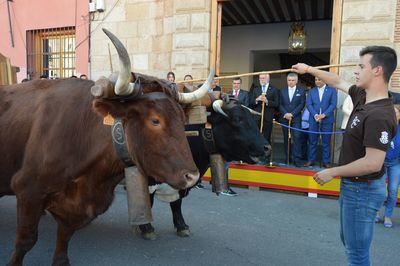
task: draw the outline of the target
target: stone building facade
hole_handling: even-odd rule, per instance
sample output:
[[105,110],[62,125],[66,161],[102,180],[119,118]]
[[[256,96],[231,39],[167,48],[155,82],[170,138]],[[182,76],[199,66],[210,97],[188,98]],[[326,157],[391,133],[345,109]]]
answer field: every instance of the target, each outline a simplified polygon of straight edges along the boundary
[[[107,46],[108,40],[101,28],[107,28],[117,35],[126,46],[130,55],[134,71],[165,78],[167,71],[174,71],[178,80],[182,80],[185,74],[190,74],[195,78],[206,77],[212,60],[216,60],[211,55],[211,47],[217,38],[211,38],[212,26],[213,6],[218,0],[125,0],[105,0],[106,11],[102,13],[92,14],[91,30],[90,71],[92,79],[109,74],[111,69],[109,50]],[[334,0],[334,6],[341,6],[333,11],[338,13],[337,18],[339,22],[332,21],[333,25],[339,25],[332,33],[332,47],[337,46],[337,59],[330,63],[357,63],[359,50],[366,45],[386,45],[394,48],[400,53],[400,0]],[[400,69],[397,69],[392,80],[392,89],[400,92]],[[353,69],[349,68],[342,68],[339,73],[349,81],[354,81]],[[118,63],[115,50],[111,45],[110,49],[112,65],[115,69]],[[338,29],[340,34],[335,33]]]
[[[133,65],[133,71],[165,78],[168,71],[174,71],[178,80],[182,80],[185,74],[190,74],[195,78],[206,77],[209,69],[210,41],[210,22],[211,0],[122,0],[118,1],[112,0],[105,0],[106,9],[104,13],[95,13],[91,25],[92,34],[91,39],[91,75],[93,80],[102,75],[108,75],[111,71],[109,52],[107,45],[109,41],[100,28],[104,27],[113,32],[126,46]],[[110,43],[110,50],[114,72],[118,64],[115,50]]]
[[[375,0],[343,0],[343,7],[341,33],[340,48],[340,63],[354,63],[358,62],[359,52],[362,47],[369,45],[384,45],[394,48],[400,56],[400,1],[396,0],[385,0],[381,1]],[[395,73],[392,78],[391,89],[395,91],[400,91],[400,68],[397,68]],[[354,77],[353,70],[349,68],[342,68],[340,74],[349,81],[354,81]]]

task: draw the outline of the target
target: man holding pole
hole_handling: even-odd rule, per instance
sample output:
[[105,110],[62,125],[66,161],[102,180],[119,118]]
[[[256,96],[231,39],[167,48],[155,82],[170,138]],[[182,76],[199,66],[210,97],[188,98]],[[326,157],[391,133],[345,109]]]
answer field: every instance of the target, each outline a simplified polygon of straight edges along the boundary
[[[302,111],[305,105],[305,89],[301,87],[297,86],[298,79],[298,75],[292,72],[287,75],[287,82],[288,86],[280,90],[280,102],[279,106],[280,116],[280,123],[282,124],[282,128],[284,139],[284,149],[286,157],[286,161],[289,165],[290,161],[290,154],[292,153],[293,162],[295,166],[300,167],[301,156],[300,145],[300,133],[297,129],[301,129],[301,119]],[[293,149],[291,149],[291,141],[293,141]]]
[[390,78],[397,65],[397,54],[392,48],[381,46],[367,46],[360,51],[360,60],[355,72],[356,84],[352,85],[342,79],[336,74],[320,70],[304,64],[297,64],[292,67],[293,71],[301,74],[308,73],[343,91],[351,96],[354,107],[345,131],[338,167],[326,169],[315,174],[313,178],[318,184],[323,185],[337,176],[341,176],[340,197],[339,201],[340,207],[340,235],[345,248],[349,265],[371,265],[369,251],[373,236],[374,222],[376,213],[382,205],[386,195],[384,159],[392,139],[396,135],[397,123],[392,101],[388,93],[388,89]]
[[260,86],[255,87],[253,91],[253,97],[250,102],[250,107],[256,111],[261,113],[262,117],[256,116],[256,121],[259,127],[261,132],[266,140],[271,144],[271,137],[273,125],[273,119],[279,105],[279,92],[277,89],[270,85],[270,78],[269,74],[260,74],[259,77]]

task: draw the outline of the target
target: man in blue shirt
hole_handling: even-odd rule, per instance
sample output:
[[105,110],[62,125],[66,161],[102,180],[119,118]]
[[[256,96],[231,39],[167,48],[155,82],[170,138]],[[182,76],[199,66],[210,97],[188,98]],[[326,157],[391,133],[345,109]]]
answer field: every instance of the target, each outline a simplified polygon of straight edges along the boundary
[[[319,78],[315,77],[315,86],[308,93],[306,101],[306,107],[310,113],[309,122],[309,130],[313,132],[332,132],[335,118],[334,113],[337,103],[337,93],[336,89],[328,86]],[[317,149],[319,136],[321,137],[322,143],[322,163],[324,168],[330,168],[331,152],[331,134],[320,134],[310,133],[309,138],[309,147],[308,162],[303,166],[313,166],[317,158]]]

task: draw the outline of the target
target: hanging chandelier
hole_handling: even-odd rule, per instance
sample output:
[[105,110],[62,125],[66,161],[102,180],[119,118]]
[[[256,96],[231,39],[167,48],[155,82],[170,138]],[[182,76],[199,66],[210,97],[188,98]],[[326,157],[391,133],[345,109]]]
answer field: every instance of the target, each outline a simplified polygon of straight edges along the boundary
[[288,38],[288,50],[289,54],[302,54],[305,52],[307,44],[307,35],[304,29],[304,24],[300,22],[294,22],[291,27],[291,31]]

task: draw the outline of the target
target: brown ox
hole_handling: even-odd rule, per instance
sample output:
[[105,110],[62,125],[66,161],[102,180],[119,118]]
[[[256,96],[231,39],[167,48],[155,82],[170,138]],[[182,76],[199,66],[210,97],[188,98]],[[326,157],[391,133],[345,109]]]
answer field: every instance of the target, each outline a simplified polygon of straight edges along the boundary
[[[74,232],[87,224],[100,214],[106,211],[112,202],[114,187],[123,179],[124,165],[119,159],[113,147],[110,127],[103,124],[103,116],[109,114],[122,119],[125,131],[125,137],[130,157],[145,175],[154,177],[158,182],[166,182],[176,188],[183,189],[194,185],[198,179],[199,173],[193,161],[184,131],[184,114],[176,99],[181,97],[163,81],[142,76],[140,80],[142,89],[139,93],[132,92],[136,97],[109,99],[95,99],[91,94],[92,81],[76,79],[50,80],[38,80],[17,85],[0,87],[0,153],[3,157],[0,161],[0,196],[16,194],[17,200],[17,228],[15,246],[9,265],[22,265],[23,256],[36,244],[38,233],[38,224],[44,210],[49,211],[58,223],[56,248],[53,259],[53,265],[69,265],[67,250],[69,241]],[[123,80],[130,79],[130,63],[125,50],[118,46],[119,42],[114,38],[122,66],[115,88],[116,94],[125,95],[131,89],[136,87]]]

